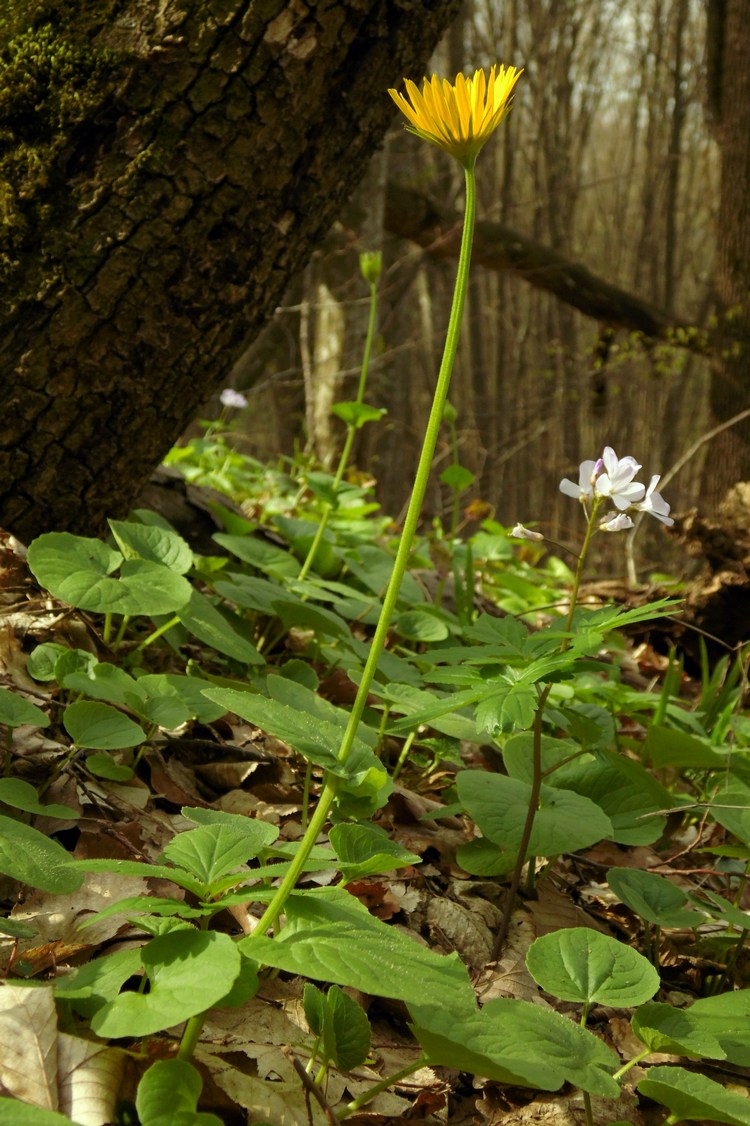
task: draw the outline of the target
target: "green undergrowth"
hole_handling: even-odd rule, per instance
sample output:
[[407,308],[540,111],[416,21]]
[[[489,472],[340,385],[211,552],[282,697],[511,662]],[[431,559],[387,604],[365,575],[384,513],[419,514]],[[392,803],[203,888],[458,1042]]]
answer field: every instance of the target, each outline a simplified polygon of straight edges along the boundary
[[[358,684],[392,565],[398,530],[373,501],[372,487],[301,463],[270,467],[235,453],[221,432],[210,430],[170,456],[189,480],[224,490],[211,551],[198,554],[158,513],[142,510],[111,524],[108,542],[51,532],[30,544],[27,565],[43,593],[78,630],[30,632],[22,678],[0,689],[5,765],[0,785],[0,871],[7,879],[1,1002],[45,1004],[68,1038],[126,1057],[139,1076],[134,1096],[113,1104],[113,1121],[153,1126],[219,1123],[203,1106],[196,1054],[207,1013],[245,1006],[275,974],[303,976],[307,1037],[294,1046],[319,1092],[334,1073],[349,1073],[372,1059],[370,1023],[358,996],[400,1001],[419,1050],[413,1063],[359,1094],[343,1096],[332,1112],[342,1122],[395,1081],[425,1066],[447,1067],[515,1088],[554,1092],[568,1084],[612,1107],[624,1096],[658,1103],[664,1120],[750,1123],[750,1103],[695,1061],[750,1065],[750,989],[743,988],[747,927],[744,892],[750,849],[750,727],[742,712],[743,662],[707,663],[689,698],[675,654],[658,682],[633,687],[624,672],[630,629],[678,610],[672,599],[630,608],[608,605],[580,608],[566,630],[569,566],[530,543],[515,544],[498,522],[486,518],[456,535],[436,525],[415,547],[362,721],[345,762],[336,755],[349,717],[345,692],[331,693],[330,684]],[[573,867],[600,891],[599,924],[559,927],[530,943],[525,964],[550,1004],[500,997],[483,1004],[458,953],[440,953],[370,913],[350,889],[355,880],[420,866],[422,857],[393,839],[381,815],[397,782],[436,799],[429,824],[459,813],[467,830],[455,860],[467,878],[504,883],[523,846],[527,873],[518,906]],[[302,828],[325,782],[336,793],[331,819],[316,842],[273,930],[238,935],[230,912],[248,904],[257,918],[292,865],[299,845],[272,820],[233,813],[217,803],[183,806],[168,844],[156,855],[121,855],[103,832],[101,855],[72,856],[81,809],[106,823],[106,797],[143,784],[146,751],[165,749],[176,735],[223,730],[229,719],[289,747],[305,778]],[[42,941],[34,921],[19,922],[10,891],[75,899],[92,875],[118,877],[119,896],[82,920],[79,933],[112,915],[139,941],[93,949],[89,959],[39,972],[28,953]],[[0,1122],[43,1124],[76,1120],[11,1097],[0,1099]],[[625,1056],[602,1031],[603,1011],[628,1016],[636,1049]],[[541,755],[543,781],[531,837],[523,843],[534,755]],[[587,868],[586,856],[604,842],[623,862]],[[42,775],[24,754],[33,732],[46,741]],[[675,935],[689,951],[690,971],[675,980]],[[65,779],[74,781],[80,809],[54,797]],[[652,872],[626,862],[635,848],[650,849]],[[647,1066],[655,1052],[679,1058],[668,1065]],[[132,896],[122,891],[129,879],[142,882]]]

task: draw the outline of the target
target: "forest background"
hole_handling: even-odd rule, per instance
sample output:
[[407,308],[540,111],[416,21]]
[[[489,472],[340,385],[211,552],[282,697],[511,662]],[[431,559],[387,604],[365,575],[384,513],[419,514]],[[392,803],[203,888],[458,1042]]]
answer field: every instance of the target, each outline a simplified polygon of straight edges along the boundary
[[[479,216],[489,224],[478,235],[468,312],[453,383],[460,462],[478,476],[473,492],[506,524],[534,518],[552,539],[567,539],[570,506],[558,503],[557,480],[608,443],[666,473],[714,423],[709,403],[710,361],[695,344],[699,334],[681,335],[664,328],[671,320],[706,330],[715,309],[714,264],[720,159],[706,113],[706,7],[700,0],[554,0],[469,0],[446,35],[431,65],[436,73],[449,75],[497,60],[526,67],[506,127],[482,155],[478,174]],[[330,403],[354,395],[368,303],[356,256],[360,250],[384,249],[378,352],[371,369],[369,399],[389,412],[383,424],[363,430],[355,460],[374,475],[385,511],[400,511],[432,393],[453,282],[456,229],[450,209],[461,204],[462,176],[454,162],[418,143],[395,122],[383,148],[374,157],[360,189],[304,272],[296,277],[274,319],[236,368],[231,381],[251,398],[240,425],[250,451],[265,459],[292,449],[302,433],[322,461],[330,462],[340,437]],[[713,492],[705,471],[713,447],[706,442],[669,485],[669,500],[683,511]],[[567,285],[592,313],[601,289],[615,311],[621,306],[606,290],[616,286],[644,305],[601,320],[560,299]],[[428,509],[441,516],[451,501],[434,474]],[[652,315],[658,328],[647,334],[634,330],[637,318]],[[453,458],[447,437],[437,467],[444,468]],[[445,208],[440,226],[428,210],[436,200]],[[421,246],[394,233],[399,229],[417,232]],[[520,269],[501,268],[513,253],[513,237]]]
[[[242,422],[249,452],[272,460],[305,444],[326,464],[342,436],[328,409],[354,388],[365,331],[367,294],[357,266],[360,251],[384,249],[379,334],[369,397],[388,411],[384,425],[365,428],[354,457],[377,481],[382,506],[396,517],[403,505],[440,353],[460,227],[460,176],[440,152],[423,150],[397,123],[385,88],[421,74],[436,43],[434,70],[451,75],[498,61],[526,68],[506,131],[482,156],[472,290],[453,389],[459,458],[478,477],[473,492],[500,521],[537,520],[552,539],[567,537],[555,482],[608,443],[669,474],[672,508],[713,510],[729,486],[750,477],[750,399],[747,377],[750,274],[750,12],[744,0],[425,0],[318,1],[173,0],[157,9],[142,0],[108,0],[78,9],[43,0],[28,6],[9,1],[0,6],[0,31],[5,37],[0,102],[0,522],[24,542],[51,528],[91,534],[130,509],[149,475],[193,418],[213,414],[219,390],[230,382],[252,399]],[[435,476],[426,516],[440,516],[449,502]],[[454,457],[448,433],[436,468]]]

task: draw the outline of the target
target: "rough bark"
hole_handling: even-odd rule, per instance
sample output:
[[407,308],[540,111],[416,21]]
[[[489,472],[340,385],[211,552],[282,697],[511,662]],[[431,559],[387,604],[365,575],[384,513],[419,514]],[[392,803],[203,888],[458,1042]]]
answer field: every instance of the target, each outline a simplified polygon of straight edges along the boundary
[[[0,322],[0,524],[26,540],[50,528],[96,533],[107,517],[125,511],[158,461],[225,376],[242,346],[265,321],[356,183],[394,114],[385,91],[405,74],[418,76],[459,0],[164,0],[109,0],[73,8],[64,0],[41,0],[33,6],[16,1],[17,16],[0,17]],[[7,90],[25,91],[31,85],[28,106]],[[37,87],[48,99],[40,112]]]

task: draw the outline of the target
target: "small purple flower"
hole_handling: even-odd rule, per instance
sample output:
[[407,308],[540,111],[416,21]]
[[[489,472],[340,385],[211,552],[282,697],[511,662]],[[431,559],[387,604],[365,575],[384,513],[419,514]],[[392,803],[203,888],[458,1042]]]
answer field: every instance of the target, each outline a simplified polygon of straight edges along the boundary
[[244,395],[231,388],[225,388],[220,395],[220,400],[223,406],[228,408],[241,409],[247,407],[248,403]]
[[656,492],[656,487],[660,479],[660,475],[654,475],[651,479],[650,483],[646,491],[644,499],[635,506],[640,511],[648,513],[669,527],[674,524],[674,520],[669,516],[670,506],[663,498],[660,493]]

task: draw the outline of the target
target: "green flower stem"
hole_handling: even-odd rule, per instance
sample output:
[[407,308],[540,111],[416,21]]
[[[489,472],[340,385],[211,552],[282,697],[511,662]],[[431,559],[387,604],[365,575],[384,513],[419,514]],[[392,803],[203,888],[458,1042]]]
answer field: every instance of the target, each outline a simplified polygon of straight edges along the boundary
[[190,1018],[186,1023],[177,1054],[177,1058],[186,1062],[190,1061],[198,1042],[204,1021],[204,1014],[199,1014]]
[[[370,297],[368,323],[363,357],[355,402],[360,406],[363,402],[375,332],[377,309],[377,286],[375,282],[370,282]],[[333,507],[330,502],[325,502],[319,524],[314,538],[298,576],[298,581],[304,580],[309,572],[323,538]],[[358,426],[350,423],[347,427],[345,440],[332,488],[334,492],[338,491],[348,462]]]
[[[523,868],[527,861],[527,852],[540,799],[543,780],[542,745],[542,730],[544,711],[551,689],[551,684],[546,684],[540,692],[536,707],[533,726],[532,779],[528,808],[516,861],[507,894],[500,924],[493,947],[491,960],[496,960],[504,948],[517,895],[520,886]],[[595,496],[589,516],[583,544],[578,559],[570,600],[570,605],[565,624],[565,633],[570,632],[577,603],[585,564],[591,541],[596,529],[596,519],[603,499]],[[533,864],[528,873],[527,889],[530,895],[534,888]],[[569,646],[569,640],[566,636],[561,643],[561,651],[565,652]]]
[[[429,478],[455,360],[468,283],[476,204],[474,165],[465,168],[466,188],[466,206],[462,239],[454,293],[443,355],[412,492],[392,573],[384,598],[381,612],[347,726],[338,753],[339,761],[344,763],[350,754],[364,710],[380,657],[384,649],[403,577],[407,567]],[[308,827],[288,872],[259,922],[257,933],[263,936],[277,920],[325,823],[336,793],[337,779],[329,775]]]

